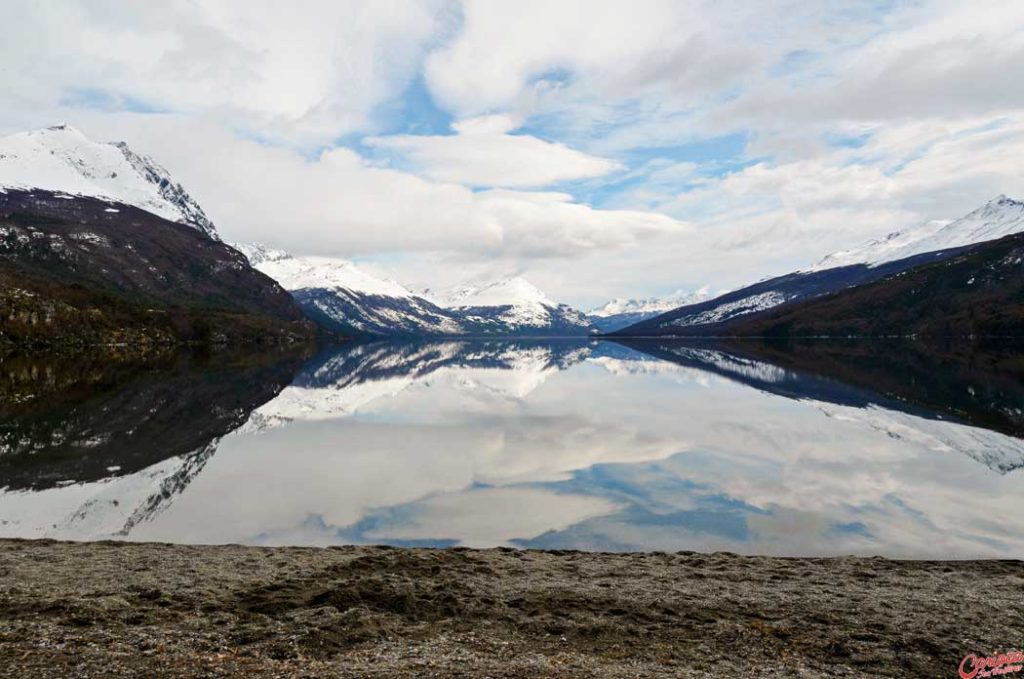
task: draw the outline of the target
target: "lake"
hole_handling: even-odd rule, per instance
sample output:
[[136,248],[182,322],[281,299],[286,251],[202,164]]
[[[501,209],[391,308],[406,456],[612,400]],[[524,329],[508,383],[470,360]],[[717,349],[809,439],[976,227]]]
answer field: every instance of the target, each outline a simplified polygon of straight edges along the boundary
[[922,346],[916,343],[810,342],[793,345],[734,343],[470,340],[350,344],[312,356],[174,356],[155,360],[7,357],[0,367],[0,536],[271,545],[389,544],[399,546],[499,546],[600,551],[691,550],[786,555],[876,555],[913,558],[1024,557],[1024,354],[1014,350]]

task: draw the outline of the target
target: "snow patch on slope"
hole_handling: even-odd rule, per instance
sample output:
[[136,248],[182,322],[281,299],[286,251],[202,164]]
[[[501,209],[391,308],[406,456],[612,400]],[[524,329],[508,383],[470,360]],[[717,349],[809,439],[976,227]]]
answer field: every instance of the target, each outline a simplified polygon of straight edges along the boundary
[[753,295],[737,300],[719,305],[710,309],[678,318],[673,320],[670,324],[682,327],[723,322],[739,316],[763,311],[787,302],[791,297],[776,291],[771,291]]
[[402,298],[414,297],[409,290],[392,280],[377,277],[362,270],[355,264],[345,259],[315,256],[305,257],[295,257],[283,251],[256,244],[235,244],[234,247],[244,254],[255,268],[278,282],[281,286],[290,291],[305,289],[343,289],[366,294]]
[[517,276],[480,286],[463,286],[447,292],[432,296],[441,306],[452,308],[487,306],[534,306],[539,305],[556,306],[553,302],[538,288],[524,278]]
[[860,264],[875,264],[893,260],[892,254],[899,252],[911,245],[928,238],[951,222],[947,220],[936,220],[888,234],[885,238],[869,240],[856,247],[827,255],[814,265],[799,271],[801,273],[809,273],[839,267]]

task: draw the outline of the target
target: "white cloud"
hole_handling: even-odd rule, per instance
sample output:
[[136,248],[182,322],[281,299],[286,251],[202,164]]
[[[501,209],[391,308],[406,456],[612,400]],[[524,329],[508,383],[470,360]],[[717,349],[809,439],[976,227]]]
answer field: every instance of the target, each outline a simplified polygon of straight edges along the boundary
[[[564,0],[555,4],[538,0],[514,3],[494,3],[472,0],[463,3],[463,25],[454,40],[431,54],[424,68],[428,83],[439,100],[463,117],[505,110],[531,110],[547,99],[578,99],[596,95],[607,99],[632,98],[642,92],[657,90],[667,84],[690,91],[717,89],[760,59],[750,45],[735,41],[726,44],[710,37],[720,29],[707,21],[714,5],[704,2],[682,3],[665,0],[643,0],[627,4],[613,0]],[[720,13],[717,17],[729,22],[729,13]],[[582,82],[585,88],[573,89],[575,80]]]
[[161,159],[207,209],[227,241],[260,241],[302,253],[360,254],[406,251],[451,251],[479,257],[504,256],[543,257],[577,255],[594,250],[629,246],[655,235],[682,231],[686,226],[673,218],[649,212],[600,210],[572,201],[567,194],[499,189],[477,192],[459,184],[435,181],[406,172],[372,166],[353,151],[339,147],[327,151],[312,160],[292,150],[267,146],[239,137],[214,123],[200,123],[189,117],[122,114],[118,116],[97,115],[81,129],[99,140],[122,137],[139,150]]
[[816,215],[831,211],[888,212],[886,220],[862,220],[837,230],[840,236],[848,239],[885,230],[893,220],[918,220],[928,217],[958,217],[999,193],[1024,195],[1024,183],[1017,170],[1020,155],[1024,150],[1024,115],[987,124],[985,119],[965,120],[956,124],[911,123],[891,124],[876,131],[875,136],[862,147],[854,149],[836,149],[816,157],[780,163],[758,163],[710,182],[661,206],[668,212],[680,216],[706,210],[709,205],[728,206],[718,215],[734,213],[746,207],[757,213],[788,210],[814,229],[823,230],[833,225],[816,219]]
[[1009,84],[1024,80],[1024,5],[1014,0],[992,0],[982,3],[931,2],[896,14],[887,30],[864,43],[831,54],[824,71],[810,81],[805,77],[764,81],[736,100],[735,104],[724,108],[722,118],[728,122],[734,117],[760,125],[791,127],[812,122],[869,121],[914,121],[1005,113],[1024,107],[1024,91]]
[[824,53],[864,42],[878,32],[888,18],[877,8],[792,2],[729,4],[706,1],[642,0],[625,4],[614,0],[564,0],[555,4],[535,0],[502,4],[469,0],[463,3],[463,23],[451,39],[430,53],[423,70],[434,97],[459,117],[508,112],[519,116],[542,115],[567,137],[565,141],[585,140],[602,151],[676,144],[702,136],[719,125],[717,109],[762,82],[779,83],[773,72],[794,55]]
[[[124,5],[73,1],[57,4],[11,0],[0,5],[0,23],[20,27],[0,42],[0,131],[12,132],[65,120],[102,138],[124,138],[169,166],[208,209],[228,238],[261,239],[297,251],[378,256],[401,268],[390,275],[436,287],[453,269],[523,273],[560,299],[587,306],[615,296],[644,296],[711,284],[716,290],[809,264],[828,252],[921,220],[958,217],[998,193],[1024,197],[1019,169],[1024,103],[1017,81],[1024,78],[1024,6],[1014,0],[967,4],[938,0],[884,7],[862,3],[744,3],[590,0],[510,3],[389,0],[371,3],[311,2],[298,11],[269,3],[199,2]],[[715,150],[715,136],[747,139],[745,149]],[[426,115],[433,130],[450,123],[454,135],[416,136]],[[360,138],[371,147],[370,161],[337,141]],[[550,191],[552,183],[574,180],[575,197]],[[132,116],[118,111],[149,107],[172,113]]]
[[481,205],[490,215],[504,225],[511,237],[505,239],[504,245],[520,248],[537,256],[556,254],[577,254],[584,250],[616,248],[634,244],[647,236],[682,233],[685,229],[685,224],[660,214],[638,211],[616,210],[595,210],[588,206],[573,202],[568,194],[519,192],[497,189],[480,194]]
[[512,132],[520,126],[522,121],[507,115],[489,115],[466,119],[453,123],[452,129],[460,134],[468,135],[502,134]]
[[454,126],[458,135],[400,135],[370,138],[364,141],[370,146],[397,152],[407,160],[417,172],[433,179],[473,186],[527,187],[546,186],[560,181],[596,177],[610,173],[620,167],[617,163],[574,150],[562,144],[549,142],[524,134],[508,134],[516,125],[507,116],[488,116],[462,121]]
[[371,114],[375,107],[404,88],[414,77],[422,53],[440,29],[440,1],[382,0],[369,3],[312,2],[300,9],[273,2],[190,1],[131,5],[84,2],[43,3],[13,0],[0,6],[0,26],[18,26],[0,42],[0,89],[20,93],[38,106],[51,105],[63,99],[97,96],[126,97],[146,106],[184,113],[202,113],[248,133],[305,145],[321,144],[347,132],[372,126]]

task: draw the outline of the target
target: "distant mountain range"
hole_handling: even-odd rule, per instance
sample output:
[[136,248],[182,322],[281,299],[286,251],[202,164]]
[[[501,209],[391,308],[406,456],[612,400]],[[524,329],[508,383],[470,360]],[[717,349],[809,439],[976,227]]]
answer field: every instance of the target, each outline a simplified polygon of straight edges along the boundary
[[602,306],[588,312],[587,317],[600,332],[612,332],[683,306],[699,303],[712,297],[708,287],[699,290],[691,292],[679,291],[665,297],[654,297],[638,299],[616,298]]
[[320,257],[298,257],[257,244],[240,244],[235,247],[245,254],[254,267],[276,280],[289,291],[309,316],[323,326],[341,333],[382,336],[586,336],[593,328],[584,315],[568,306],[551,301],[545,294],[520,276],[477,286],[465,286],[443,293],[427,291],[417,294],[394,281],[377,277],[344,259]]
[[580,336],[589,334],[593,329],[585,315],[572,307],[551,300],[540,290],[524,278],[516,276],[479,285],[461,287],[432,297],[460,320],[467,334],[485,334]]
[[[316,331],[348,336],[447,337],[558,337],[604,333],[619,336],[710,336],[758,333],[781,334],[1019,333],[1013,241],[974,257],[962,257],[998,239],[1024,232],[1024,203],[1001,196],[956,221],[928,223],[827,256],[813,266],[714,296],[705,289],[658,298],[614,300],[586,314],[553,300],[521,276],[438,291],[418,292],[373,274],[349,260],[324,257],[299,257],[258,245],[226,246],[202,208],[160,165],[121,142],[97,143],[67,125],[0,138],[0,312],[7,321],[0,329],[0,344],[80,345],[311,341]],[[945,268],[927,268],[943,261]]]
[[[756,283],[708,300],[683,306],[613,333],[622,336],[711,336],[744,334],[767,331],[755,321],[812,299],[863,286],[929,265],[956,257],[993,240],[1024,231],[1024,203],[1000,196],[954,222],[931,222],[906,232],[895,232],[884,239],[870,241],[856,248],[829,255],[812,267]],[[913,319],[903,314],[891,317],[892,323],[844,326],[881,329],[898,334],[913,333]],[[933,285],[938,285],[944,276],[939,268],[924,276]],[[1019,330],[1003,324],[1001,330],[1019,334]],[[893,305],[909,302],[909,298],[893,300]],[[870,289],[879,292],[885,284]],[[1009,278],[1011,272],[1004,270],[1003,274]],[[951,310],[948,303],[941,308]]]

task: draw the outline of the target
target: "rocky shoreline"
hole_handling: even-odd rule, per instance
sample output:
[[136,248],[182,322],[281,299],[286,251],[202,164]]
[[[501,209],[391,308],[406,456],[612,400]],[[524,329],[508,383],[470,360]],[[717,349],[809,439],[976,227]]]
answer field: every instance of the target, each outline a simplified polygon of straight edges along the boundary
[[377,547],[289,548],[0,540],[0,675],[24,677],[366,677],[955,677],[962,658],[1024,647],[1024,563],[1016,561],[893,561],[879,558],[791,559],[696,553],[628,554],[450,549],[401,549]]

